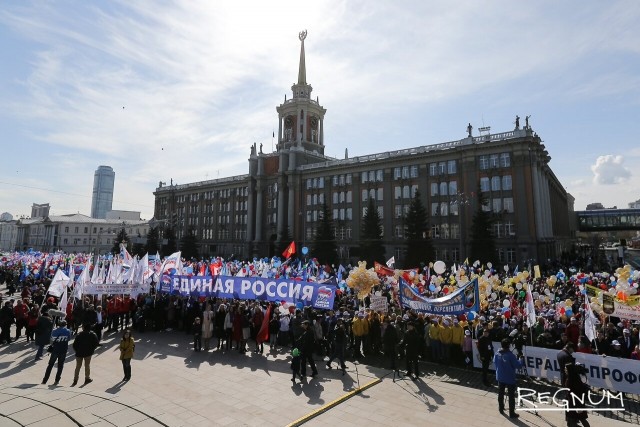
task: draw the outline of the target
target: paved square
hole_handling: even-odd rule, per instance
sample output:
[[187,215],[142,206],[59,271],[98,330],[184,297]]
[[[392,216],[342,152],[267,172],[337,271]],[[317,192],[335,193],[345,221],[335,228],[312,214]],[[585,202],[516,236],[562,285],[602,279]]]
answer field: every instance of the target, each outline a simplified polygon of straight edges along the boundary
[[[22,339],[0,349],[0,426],[137,426],[285,426],[367,384],[379,378],[381,382],[342,402],[307,422],[311,426],[329,425],[404,426],[427,425],[466,426],[565,426],[563,414],[559,412],[525,413],[515,422],[497,412],[496,389],[482,386],[477,372],[423,363],[422,368],[426,374],[415,382],[405,378],[394,382],[388,371],[368,365],[348,363],[348,373],[343,377],[339,370],[327,370],[321,360],[316,360],[320,375],[302,384],[292,385],[287,354],[270,351],[266,345],[264,355],[226,351],[192,352],[190,335],[176,331],[135,334],[136,350],[132,364],[132,380],[126,384],[121,381],[123,374],[116,347],[121,334],[107,334],[91,363],[92,384],[71,387],[75,365],[73,350],[69,351],[61,381],[58,386],[48,385],[40,385],[48,358],[34,362],[35,348]],[[588,419],[593,427],[639,424],[637,400],[621,418],[626,422],[593,414]]]

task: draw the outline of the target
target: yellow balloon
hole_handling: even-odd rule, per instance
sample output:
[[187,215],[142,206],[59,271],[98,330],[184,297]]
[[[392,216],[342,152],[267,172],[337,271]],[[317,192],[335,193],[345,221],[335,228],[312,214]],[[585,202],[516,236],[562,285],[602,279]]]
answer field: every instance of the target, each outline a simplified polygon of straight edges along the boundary
[[544,297],[545,303],[549,303],[550,299],[550,297],[548,296],[546,296]]
[[566,299],[565,301],[565,305],[571,307],[573,302],[572,301],[571,299]]
[[528,279],[530,275],[528,271],[524,270],[526,271],[522,271],[524,272],[522,273],[524,278],[527,279]]

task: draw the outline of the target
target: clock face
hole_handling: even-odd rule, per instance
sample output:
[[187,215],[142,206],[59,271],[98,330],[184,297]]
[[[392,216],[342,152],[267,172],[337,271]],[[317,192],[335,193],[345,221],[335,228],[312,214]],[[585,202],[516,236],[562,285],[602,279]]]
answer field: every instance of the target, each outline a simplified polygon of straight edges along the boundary
[[289,128],[293,126],[293,120],[291,116],[288,116],[285,120],[285,125],[288,129]]
[[311,128],[316,129],[317,127],[318,122],[316,117],[311,117],[310,122]]

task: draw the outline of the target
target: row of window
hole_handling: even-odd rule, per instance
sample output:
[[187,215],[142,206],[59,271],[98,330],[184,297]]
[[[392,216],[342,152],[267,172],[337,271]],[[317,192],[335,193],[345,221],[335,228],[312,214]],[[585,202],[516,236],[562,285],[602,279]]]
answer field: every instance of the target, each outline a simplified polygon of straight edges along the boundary
[[495,213],[514,213],[514,208],[513,199],[511,196],[506,198],[498,198],[488,199],[486,204],[482,206],[483,211],[487,212],[491,211]]
[[[89,234],[89,233],[96,234],[100,234],[104,232],[108,232],[108,233],[117,231],[121,229],[121,227],[115,226],[106,230],[102,227],[93,227],[91,232],[89,227],[83,227],[83,232],[80,231],[81,227],[76,226],[74,229],[74,234],[80,234],[78,233]],[[127,233],[133,233],[134,231],[136,235],[141,235],[141,228],[135,228],[135,230],[132,228],[126,228]],[[70,227],[65,225],[64,229],[64,233],[70,233]],[[143,232],[146,230],[142,229],[142,231]]]
[[483,155],[479,156],[478,161],[479,169],[484,170],[496,168],[507,168],[511,166],[511,162],[510,153],[506,152],[506,153]]
[[457,174],[457,164],[455,160],[448,160],[450,161],[434,162],[429,164],[429,175],[434,176],[450,174]]
[[504,176],[482,177],[480,179],[480,188],[482,192],[493,191],[500,191],[502,190],[507,191],[512,190],[512,175],[504,175]]
[[336,175],[332,176],[333,186],[338,186],[351,185],[352,183],[352,175],[350,174],[346,174],[342,175]]
[[[82,239],[77,238],[73,239],[73,245],[80,245],[78,244],[86,245],[88,244],[88,240],[86,238]],[[66,238],[62,240],[64,245],[68,245],[70,240]],[[109,245],[112,243],[111,239],[106,239],[104,244]],[[99,239],[97,244],[102,246],[102,239]],[[96,239],[92,239],[92,243],[91,244],[95,245],[96,243]]]

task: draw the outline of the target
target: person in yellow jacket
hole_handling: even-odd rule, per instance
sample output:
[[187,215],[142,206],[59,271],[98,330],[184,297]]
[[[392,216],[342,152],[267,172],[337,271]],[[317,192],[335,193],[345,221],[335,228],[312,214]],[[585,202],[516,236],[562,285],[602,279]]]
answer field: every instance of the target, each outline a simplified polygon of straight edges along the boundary
[[448,364],[450,361],[452,340],[453,336],[453,332],[450,326],[450,320],[447,319],[442,322],[440,333],[441,347],[442,348],[441,355],[441,360]]
[[452,328],[452,337],[451,350],[452,360],[457,364],[461,363],[463,358],[462,347],[464,339],[464,329],[458,320],[454,320]]
[[366,340],[369,333],[369,323],[364,312],[359,312],[354,318],[352,322],[352,333],[354,337],[354,357],[360,358],[364,357],[361,348],[364,344],[365,348],[367,343]]
[[429,335],[431,346],[431,353],[433,362],[439,362],[440,360],[441,349],[440,332],[441,328],[436,317],[432,318],[432,323],[429,329]]
[[120,352],[120,359],[122,362],[124,372],[124,376],[123,381],[129,381],[131,377],[131,367],[130,363],[133,356],[135,347],[135,343],[130,331],[128,329],[123,332],[123,335],[119,346]]

